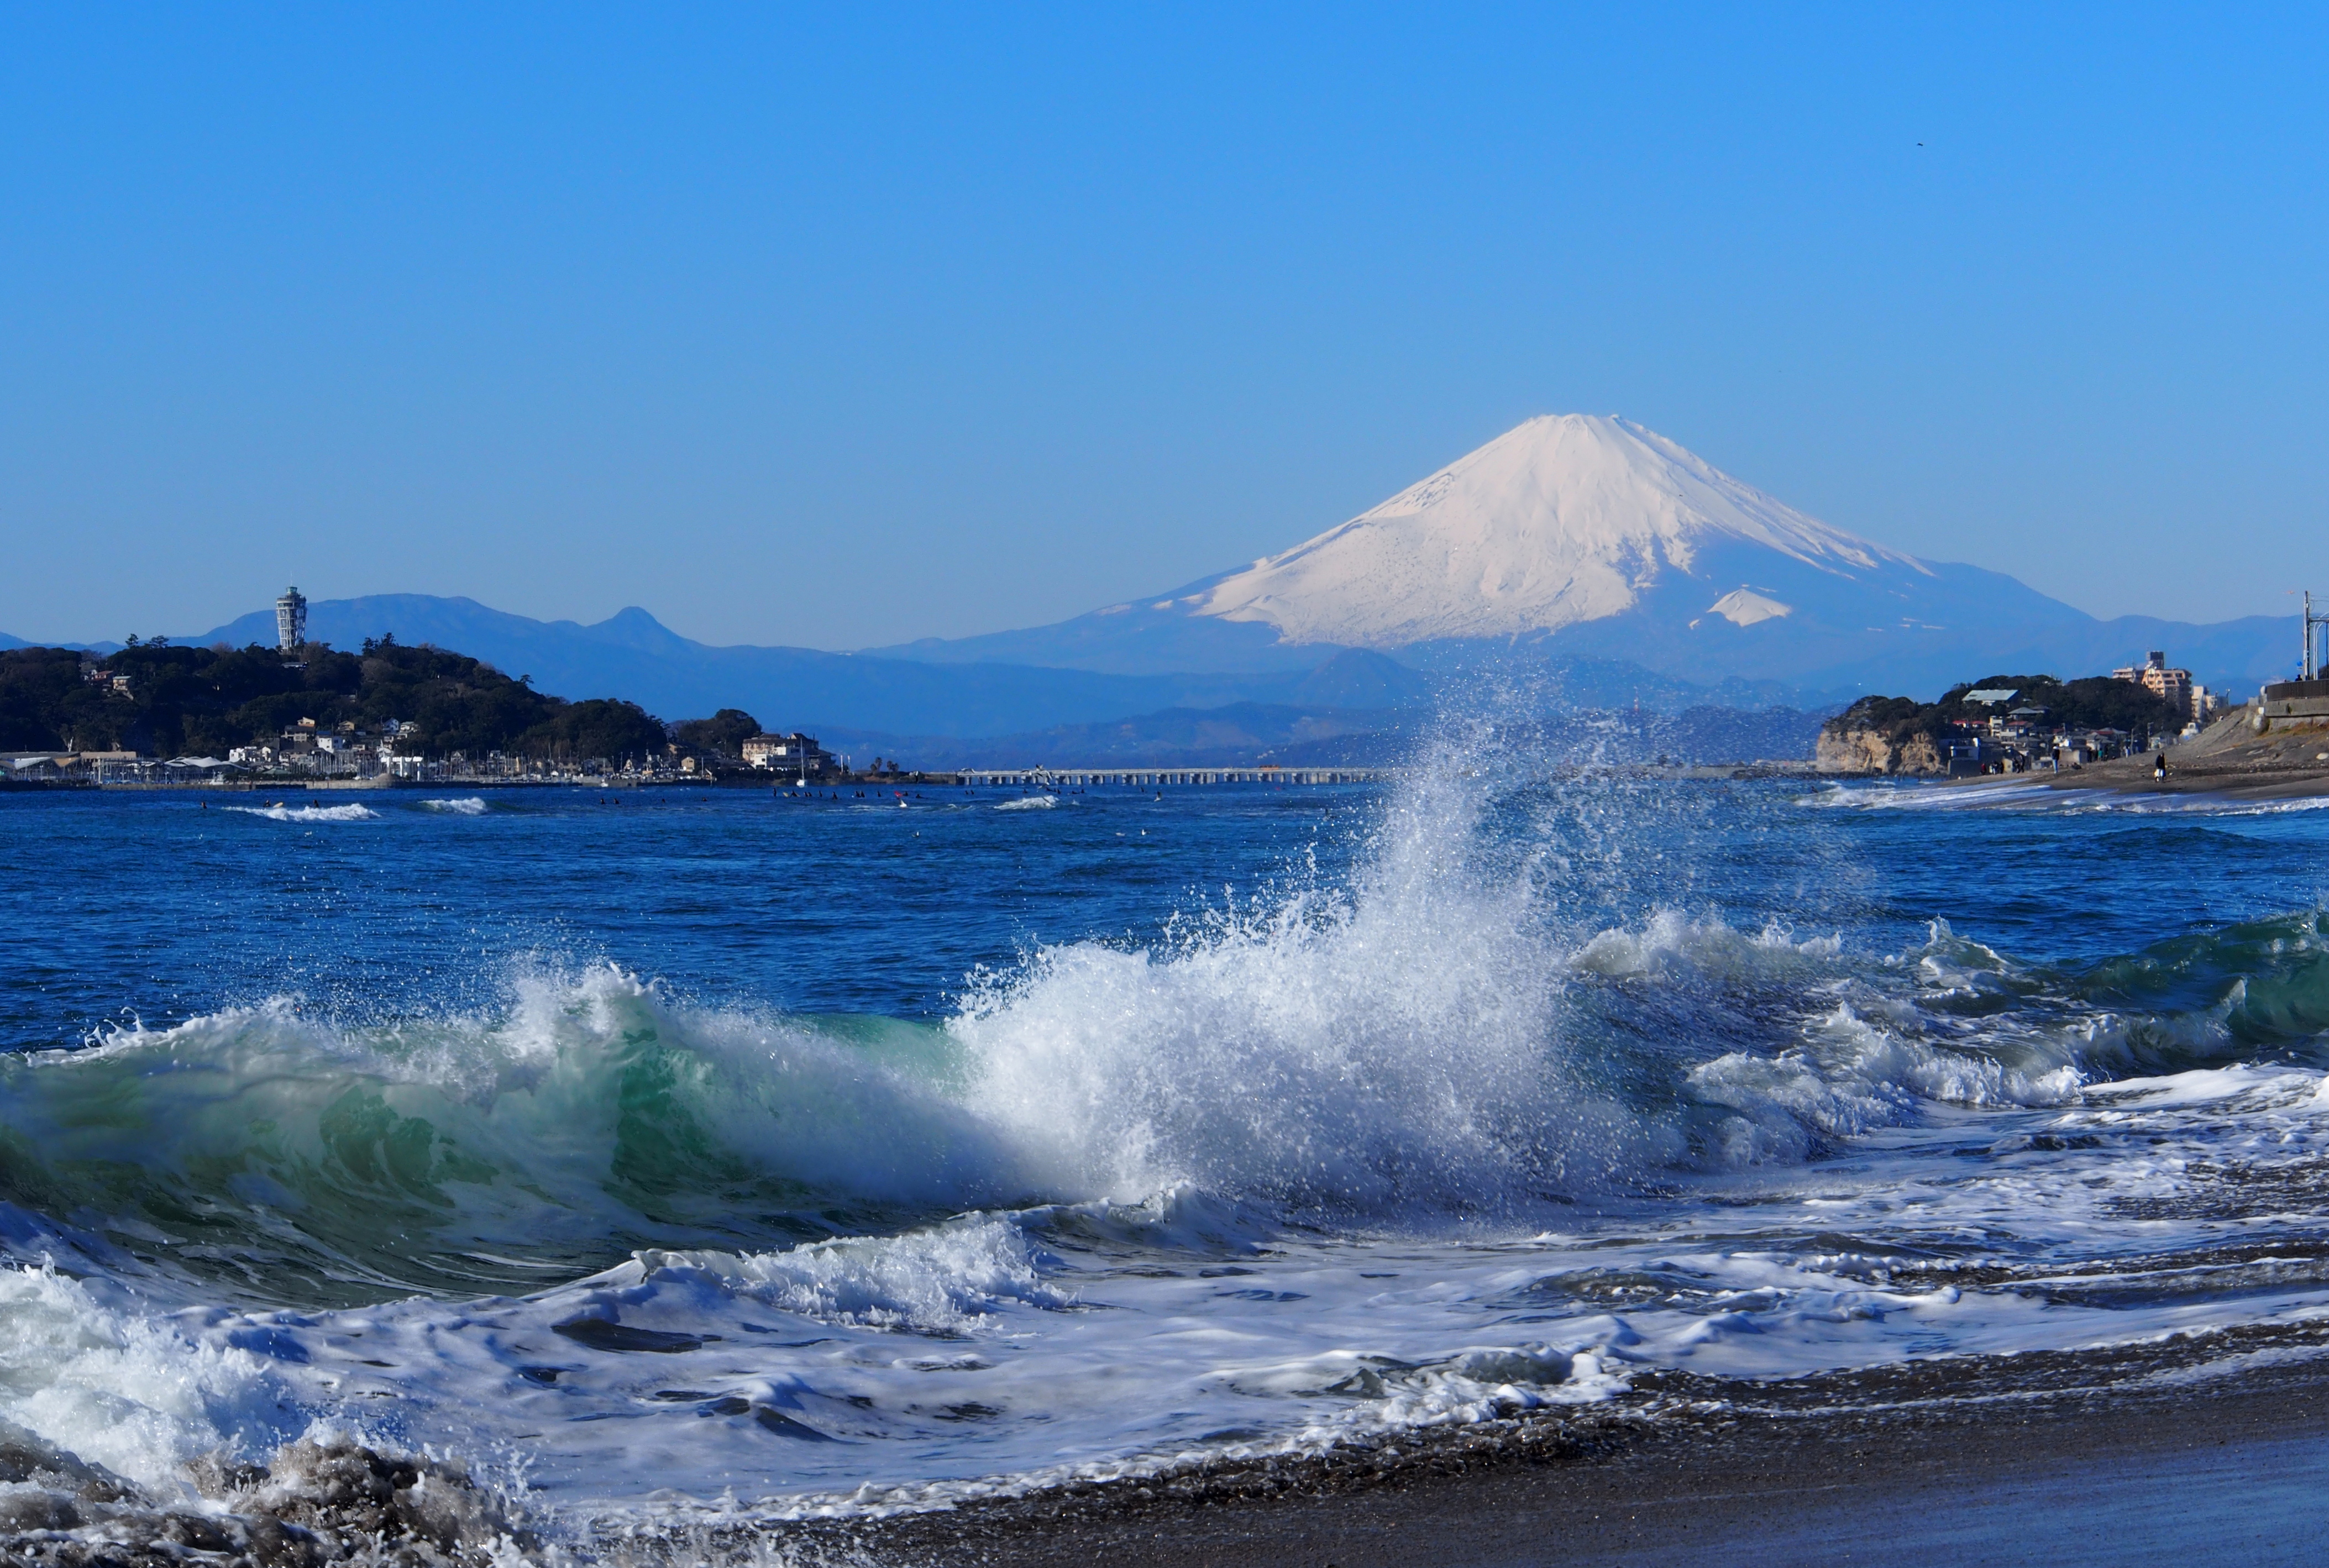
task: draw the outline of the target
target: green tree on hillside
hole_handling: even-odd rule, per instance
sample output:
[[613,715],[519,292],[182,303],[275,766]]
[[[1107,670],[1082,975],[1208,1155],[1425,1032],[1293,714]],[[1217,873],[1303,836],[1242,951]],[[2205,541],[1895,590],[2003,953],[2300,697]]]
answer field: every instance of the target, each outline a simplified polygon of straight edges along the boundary
[[[400,749],[426,755],[505,753],[566,760],[645,758],[665,746],[662,723],[631,703],[605,699],[570,704],[463,654],[382,638],[353,654],[314,644],[290,663],[274,648],[255,645],[240,649],[173,647],[157,641],[126,647],[93,666],[103,680],[84,678],[85,656],[71,649],[36,648],[0,651],[0,748],[20,751],[133,749],[155,754],[223,753],[236,746],[269,742],[306,719],[328,731],[348,722],[369,732],[391,718],[412,727],[399,738]],[[127,692],[115,690],[113,676],[127,676]]]
[[[1920,704],[1911,698],[1872,695],[1861,699],[1825,726],[1834,733],[1872,729],[1898,743],[1919,732],[1941,739],[1955,723],[1985,724],[1992,715],[2025,706],[2046,709],[2050,724],[2080,730],[2111,729],[2147,741],[2150,736],[2180,729],[2185,719],[2174,705],[2138,684],[2108,676],[2083,677],[2066,682],[2048,675],[1997,675],[1952,686],[1937,703]],[[2003,705],[1967,702],[1967,694],[1976,690],[2013,690],[2017,694]]]
[[672,726],[673,738],[684,750],[708,756],[740,759],[744,741],[764,732],[759,721],[748,713],[737,708],[721,708],[708,719],[684,721]]

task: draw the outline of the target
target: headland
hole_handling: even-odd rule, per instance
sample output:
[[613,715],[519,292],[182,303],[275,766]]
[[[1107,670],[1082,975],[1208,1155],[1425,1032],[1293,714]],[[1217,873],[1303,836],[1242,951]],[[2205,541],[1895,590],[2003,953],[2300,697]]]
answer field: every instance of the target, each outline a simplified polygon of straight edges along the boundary
[[[2199,734],[2164,750],[2086,762],[2074,768],[2032,771],[2028,781],[2052,789],[2268,800],[2329,796],[2329,693],[2291,696],[2315,682],[2268,685],[2254,701],[2227,712]],[[1952,779],[1959,787],[1981,779]]]

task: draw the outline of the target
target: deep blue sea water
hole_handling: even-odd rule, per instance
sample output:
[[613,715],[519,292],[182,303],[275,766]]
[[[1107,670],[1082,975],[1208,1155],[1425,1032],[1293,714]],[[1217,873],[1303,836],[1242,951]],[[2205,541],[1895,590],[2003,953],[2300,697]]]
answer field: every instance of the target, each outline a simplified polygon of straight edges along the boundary
[[2329,1311],[2329,1289],[2257,1259],[2319,1242],[2314,1204],[2329,993],[2323,811],[2051,792],[1580,775],[1483,746],[1386,785],[1007,791],[543,790],[0,795],[0,1040],[12,1053],[0,1090],[0,1418],[165,1496],[220,1447],[252,1460],[318,1425],[459,1455],[579,1542],[608,1521],[914,1506],[1067,1475],[1127,1474],[1188,1451],[1309,1448],[1399,1427],[1618,1395],[1646,1368],[1767,1377],[1966,1352],[2057,1348]]
[[[813,792],[806,800],[743,789],[407,791],[290,796],[285,821],[252,814],[280,798],[223,793],[31,794],[0,797],[0,840],[12,870],[0,896],[15,962],[0,984],[0,1046],[20,1050],[77,1044],[132,1017],[156,1026],[288,993],[337,1018],[391,1017],[430,1006],[489,1005],[517,965],[618,963],[708,1003],[920,1018],[945,1016],[974,968],[1009,965],[1042,941],[1153,940],[1174,917],[1344,872],[1376,821],[1377,786],[1230,786],[1157,790],[1095,786],[1042,816],[993,809],[1025,790],[918,789],[900,816],[894,789]],[[2164,799],[2035,810],[1868,809],[1919,792],[1762,781],[1572,787],[1570,815],[1648,840],[1584,845],[1608,870],[1564,890],[1579,913],[1623,921],[1666,901],[1812,925],[1840,922],[1899,937],[1938,917],[2031,963],[2088,964],[2206,927],[2313,908],[2329,891],[2329,819],[2289,805],[2219,811]],[[1796,805],[1831,795],[1863,807],[1823,817]],[[310,819],[354,805],[355,822]]]
[[533,789],[298,794],[285,798],[289,812],[363,811],[354,822],[252,815],[282,797],[52,794],[0,798],[10,864],[4,915],[33,968],[10,977],[0,1023],[13,1049],[71,1044],[127,1012],[155,1025],[292,991],[337,1017],[392,1016],[421,1007],[491,1003],[514,965],[620,963],[696,999],[805,1011],[940,1017],[975,966],[1012,963],[1029,942],[1153,933],[1199,889],[1253,888],[1310,850],[1346,859],[1364,811],[1363,789],[1228,787],[1174,791],[1094,789],[1046,814],[994,810],[1023,791],[921,789],[846,790]]

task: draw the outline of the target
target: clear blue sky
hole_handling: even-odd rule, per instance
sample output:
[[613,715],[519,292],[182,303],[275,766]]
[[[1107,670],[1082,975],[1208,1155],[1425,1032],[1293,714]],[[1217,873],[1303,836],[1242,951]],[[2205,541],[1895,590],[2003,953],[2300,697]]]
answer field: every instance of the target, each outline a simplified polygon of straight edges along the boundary
[[2329,24],[2310,10],[1648,6],[1081,10],[502,6],[7,6],[0,85],[0,630],[66,639],[202,630],[297,582],[315,598],[401,590],[466,594],[524,614],[596,619],[633,602],[702,639],[854,647],[1047,621],[1229,567],[1327,527],[1533,412],[1622,412],[1825,520],[1926,555],[2003,568],[2087,609],[2211,619],[2287,609],[2287,587],[2324,587]]

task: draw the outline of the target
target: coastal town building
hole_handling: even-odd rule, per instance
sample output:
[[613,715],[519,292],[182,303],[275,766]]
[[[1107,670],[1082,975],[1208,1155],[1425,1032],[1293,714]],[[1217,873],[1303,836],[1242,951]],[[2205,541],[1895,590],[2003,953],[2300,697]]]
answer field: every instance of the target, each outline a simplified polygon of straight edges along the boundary
[[743,741],[740,751],[745,760],[755,768],[817,776],[838,769],[837,759],[821,747],[815,737],[797,732],[785,734],[761,733]]
[[[2170,703],[2187,720],[2205,716],[2207,694],[2204,686],[2196,686],[2189,669],[2168,667],[2164,651],[2151,650],[2144,665],[2113,669],[2112,677],[2137,684]],[[2200,699],[2200,705],[2194,707],[2195,692]]]

